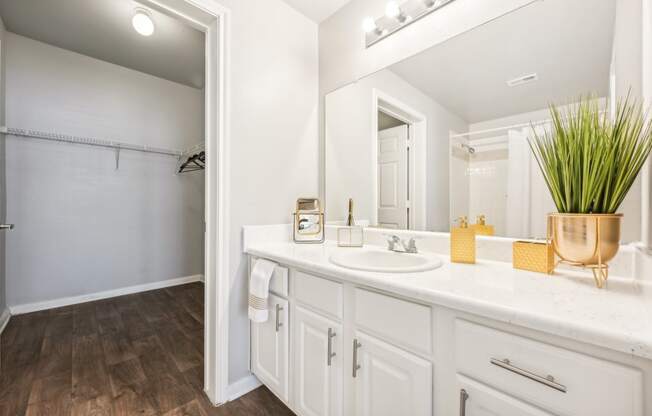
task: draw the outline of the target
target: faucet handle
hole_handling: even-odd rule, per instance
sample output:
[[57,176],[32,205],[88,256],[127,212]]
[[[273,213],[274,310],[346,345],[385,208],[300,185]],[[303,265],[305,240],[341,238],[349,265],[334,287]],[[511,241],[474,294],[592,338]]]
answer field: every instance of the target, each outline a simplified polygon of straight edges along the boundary
[[394,250],[395,246],[395,244],[400,242],[400,238],[398,236],[391,234],[383,233],[384,238],[385,237],[388,244],[388,249],[390,250]]
[[413,237],[411,237],[405,246],[406,247],[406,251],[410,253],[417,253],[418,251],[416,245],[416,239]]

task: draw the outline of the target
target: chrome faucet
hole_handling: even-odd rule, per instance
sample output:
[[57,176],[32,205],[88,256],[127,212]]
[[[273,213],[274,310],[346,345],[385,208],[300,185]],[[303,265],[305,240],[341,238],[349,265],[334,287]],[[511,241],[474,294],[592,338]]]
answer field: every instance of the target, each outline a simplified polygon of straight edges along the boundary
[[[415,239],[411,238],[406,242],[395,235],[386,235],[387,239],[388,246],[388,250],[401,253],[417,253],[418,251],[416,245]],[[401,248],[397,248],[398,245]]]

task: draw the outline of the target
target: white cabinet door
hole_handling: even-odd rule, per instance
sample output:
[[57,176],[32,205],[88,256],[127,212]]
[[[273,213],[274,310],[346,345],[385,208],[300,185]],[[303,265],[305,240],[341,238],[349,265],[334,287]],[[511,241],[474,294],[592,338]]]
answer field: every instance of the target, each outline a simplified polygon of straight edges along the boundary
[[293,345],[294,368],[293,372],[294,398],[296,412],[303,416],[338,416],[342,414],[342,386],[343,382],[342,367],[343,356],[342,343],[342,330],[340,325],[326,318],[298,306],[294,310],[292,325],[294,334]]
[[353,351],[352,374],[354,378],[356,407],[356,416],[395,416],[399,415],[422,416],[432,416],[432,368],[431,363],[405,351],[356,331],[352,347]]
[[458,375],[459,409],[459,415],[464,416],[554,416],[551,414],[529,405],[503,393],[497,391],[483,384],[474,381],[465,377]]
[[283,400],[288,402],[288,333],[288,301],[270,294],[268,302],[269,314],[268,321],[261,323],[252,323],[252,346],[251,350],[252,356],[252,371],[260,380]]

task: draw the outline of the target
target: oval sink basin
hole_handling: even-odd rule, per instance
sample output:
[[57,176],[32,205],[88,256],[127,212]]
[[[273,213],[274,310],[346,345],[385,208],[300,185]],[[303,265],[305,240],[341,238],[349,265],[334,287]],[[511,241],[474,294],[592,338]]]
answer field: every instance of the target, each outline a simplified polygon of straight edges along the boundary
[[341,250],[334,253],[329,258],[330,262],[336,265],[350,269],[366,271],[390,273],[409,273],[425,271],[435,269],[442,265],[442,261],[437,256],[418,253],[399,253],[386,250],[363,248],[365,249],[351,249]]

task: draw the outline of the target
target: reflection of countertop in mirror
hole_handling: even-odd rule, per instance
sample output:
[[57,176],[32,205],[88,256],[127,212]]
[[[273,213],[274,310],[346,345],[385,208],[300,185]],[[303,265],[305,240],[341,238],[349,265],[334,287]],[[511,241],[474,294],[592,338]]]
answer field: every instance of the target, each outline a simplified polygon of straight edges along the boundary
[[611,278],[606,289],[596,289],[592,277],[572,271],[558,272],[552,276],[513,269],[510,263],[480,260],[476,265],[453,264],[443,255],[444,265],[436,270],[406,274],[391,274],[357,271],[336,266],[329,262],[329,257],[335,250],[357,250],[353,248],[340,248],[331,242],[320,245],[299,245],[288,241],[272,242],[268,236],[265,241],[245,241],[246,254],[273,260],[288,266],[359,285],[370,287],[415,300],[445,307],[607,348],[645,358],[652,358],[652,287],[629,279]]

